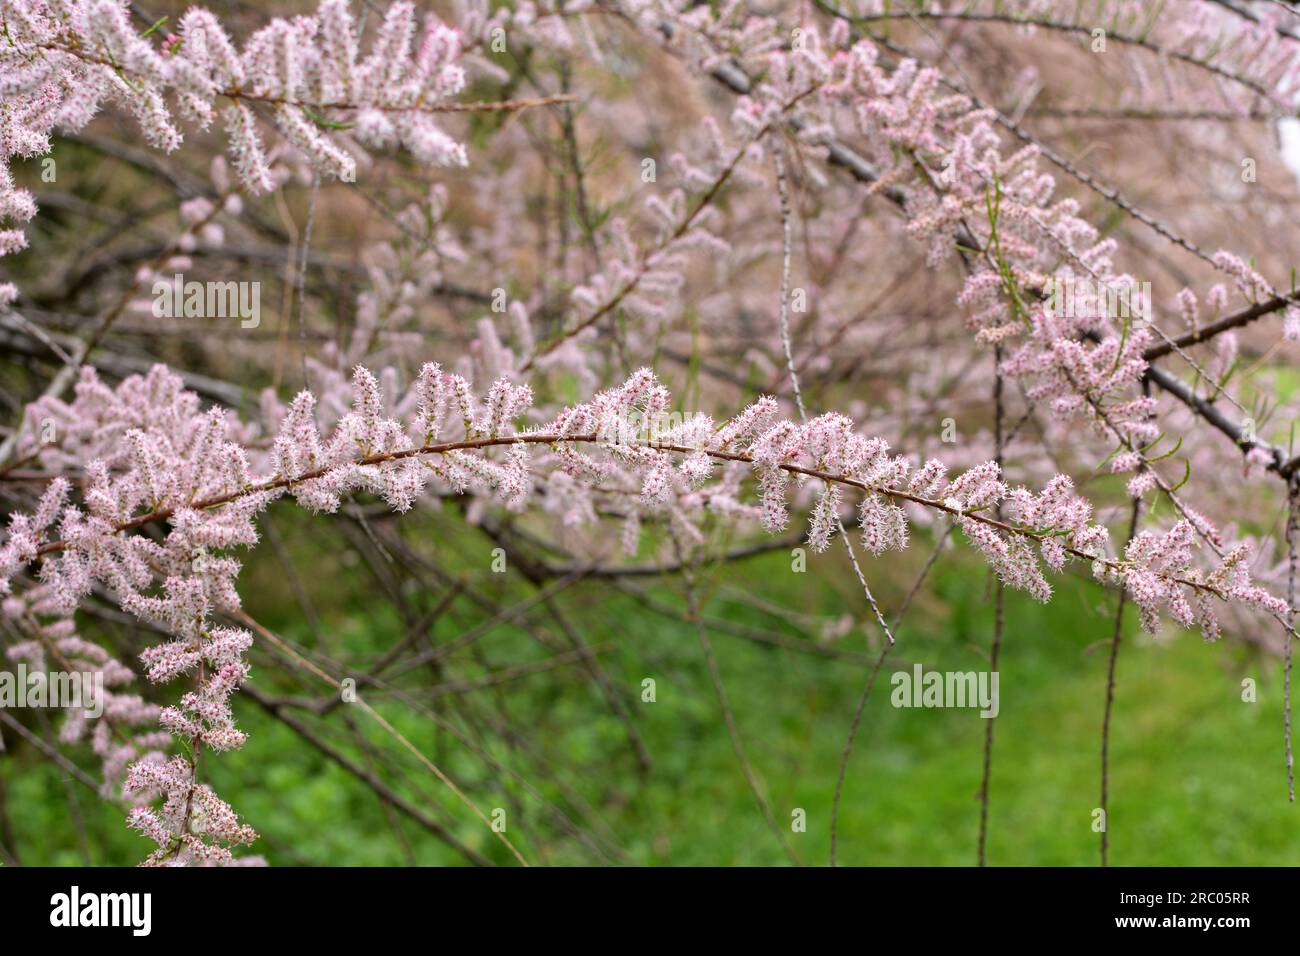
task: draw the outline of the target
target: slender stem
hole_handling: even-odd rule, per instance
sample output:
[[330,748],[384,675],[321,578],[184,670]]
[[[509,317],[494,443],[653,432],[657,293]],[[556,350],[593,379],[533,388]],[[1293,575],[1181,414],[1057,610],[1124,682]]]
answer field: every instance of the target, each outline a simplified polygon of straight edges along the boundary
[[[536,362],[617,308],[624,299],[635,290],[661,253],[686,234],[704,210],[710,206],[746,155],[746,149],[737,149],[733,157],[715,178],[709,187],[679,224],[643,258],[636,271],[625,283],[591,314],[580,320],[548,342],[537,347],[519,366],[520,373],[531,370]],[[778,115],[782,117],[802,100],[813,93],[818,87],[812,85],[783,106]],[[759,142],[778,120],[773,119],[755,134],[750,142]]]
[[705,656],[710,679],[721,709],[735,755],[748,785],[768,826],[788,859],[797,866],[802,866],[802,861],[789,843],[764,794],[751,764],[747,757],[740,731],[723,683],[719,666],[705,626],[699,600],[693,567],[687,566],[683,571],[689,618],[695,627],[698,639]]
[[320,175],[318,171],[313,177],[309,198],[307,214],[301,242],[301,254],[295,278],[295,306],[299,337],[301,369],[304,389],[310,389],[307,360],[307,335],[305,315],[306,281],[307,266],[320,186]]
[[[527,861],[502,831],[497,829],[482,811],[441,768],[435,764],[403,734],[364,700],[357,695],[354,703],[387,733],[407,750],[486,825],[522,866],[529,866]],[[329,674],[287,644],[274,633],[262,625],[245,612],[241,611],[234,615],[240,622],[254,631],[263,639],[272,644],[317,678],[337,688],[341,688],[341,682]]]
[[[1297,510],[1300,488],[1294,479],[1288,482],[1288,513],[1286,529],[1286,537],[1288,549],[1288,623],[1293,626],[1296,612],[1297,528]],[[1290,632],[1284,635],[1284,740],[1287,774],[1288,796],[1290,802],[1295,802],[1294,760],[1292,746],[1291,715],[1292,637]]]
[[[986,718],[980,797],[980,816],[978,838],[977,860],[980,867],[987,865],[986,850],[992,756],[996,715]],[[993,395],[995,410],[994,428],[995,436],[995,461],[1002,468],[1005,441],[1004,430],[1003,379],[1000,368],[1003,348],[999,345],[994,348],[994,380]],[[1001,579],[994,581],[995,591],[994,627],[991,647],[989,668],[991,675],[997,672],[1004,627],[1004,609],[1005,587]]]
[[[876,676],[885,658],[893,647],[892,642],[884,647],[873,669],[870,673],[859,698],[841,756],[832,806],[831,830],[830,865],[835,867],[837,858],[837,828],[840,799],[862,714],[874,684]],[[949,523],[936,540],[934,547],[895,615],[891,632],[897,634],[906,614],[952,532],[954,525]]]
[[[863,16],[855,16],[841,11],[823,0],[819,0],[818,6],[831,15],[859,24],[897,20],[915,20],[928,19],[1017,26],[1030,26],[1063,33],[1091,36],[1095,25],[1070,22],[1052,18],[969,11],[933,11],[908,9]],[[1204,70],[1244,86],[1265,99],[1272,99],[1271,92],[1254,80],[1189,53],[1167,47],[1141,36],[1107,30],[1106,39],[1122,44],[1144,49],[1159,56],[1170,58]]]
[[[1108,662],[1106,696],[1102,729],[1101,752],[1101,780],[1100,807],[1102,811],[1101,851],[1101,863],[1103,867],[1108,865],[1109,833],[1109,749],[1111,718],[1113,709],[1117,660],[1123,631],[1123,621],[1127,592],[1121,588],[1119,596],[1113,635],[1111,642]],[[1127,540],[1131,541],[1136,532],[1141,506],[1141,499],[1135,499],[1132,506],[1130,524]]]

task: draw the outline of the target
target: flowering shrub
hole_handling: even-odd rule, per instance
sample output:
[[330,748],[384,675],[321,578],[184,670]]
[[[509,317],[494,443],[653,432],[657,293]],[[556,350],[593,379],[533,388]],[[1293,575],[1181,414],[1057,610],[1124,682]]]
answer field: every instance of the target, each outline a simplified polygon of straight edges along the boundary
[[[1300,27],[1273,4],[1176,3],[1158,15],[1128,0],[1068,15],[1043,2],[906,4],[703,5],[662,0],[547,0],[498,7],[470,2],[423,17],[406,1],[360,15],[344,0],[323,0],[313,14],[231,27],[200,7],[148,24],[121,0],[0,0],[0,248],[16,279],[0,284],[6,334],[56,370],[12,386],[28,392],[0,451],[9,517],[0,560],[9,659],[100,671],[109,690],[102,716],[69,710],[58,736],[69,747],[90,736],[106,799],[125,801],[130,826],[155,844],[149,864],[231,864],[258,836],[204,776],[204,756],[251,746],[231,705],[254,684],[249,654],[263,640],[335,682],[248,615],[237,587],[245,554],[263,544],[259,524],[280,499],[369,528],[358,503],[382,502],[373,519],[462,501],[470,526],[550,528],[573,573],[627,572],[652,540],[659,565],[682,573],[696,621],[694,571],[738,533],[825,553],[841,538],[861,588],[861,621],[879,631],[881,661],[896,638],[871,587],[874,557],[959,533],[998,583],[998,655],[1003,588],[1049,602],[1055,578],[1080,571],[1119,596],[1105,726],[1126,601],[1153,635],[1169,625],[1254,640],[1283,655],[1289,696],[1297,459],[1284,428],[1294,405],[1273,354],[1300,335],[1284,250],[1204,251],[1191,234],[1231,240],[1212,223],[1170,224],[1107,184],[1044,129],[1070,114],[1086,80],[1033,61],[1046,47],[1138,78],[1105,113],[1111,123],[1176,121],[1212,95],[1218,112],[1192,128],[1217,148],[1222,124],[1256,122],[1292,110],[1300,83]],[[130,115],[116,152],[176,193],[162,240],[97,271],[74,255],[51,285],[25,262],[46,252],[34,194],[15,173],[66,138],[110,150],[94,131]],[[149,309],[146,288],[221,263],[257,263],[267,245],[284,268],[276,356],[227,327],[220,346],[156,347],[145,362],[118,342]],[[90,603],[106,603],[151,638],[131,661],[84,636],[78,620]],[[366,208],[389,227],[357,260],[320,262],[319,237]],[[934,408],[987,406],[960,444],[931,434]],[[630,107],[629,77],[677,86],[644,117]],[[369,709],[481,818],[455,783]],[[1160,269],[1157,308],[1131,310]],[[1052,290],[1077,281],[1103,294],[1055,299]],[[56,319],[69,309],[94,315],[70,334]],[[295,222],[284,196],[305,194],[307,212]],[[318,282],[320,269],[352,276],[347,285]],[[1269,558],[1275,537],[1292,544],[1284,561]],[[253,413],[241,387],[265,386]]]

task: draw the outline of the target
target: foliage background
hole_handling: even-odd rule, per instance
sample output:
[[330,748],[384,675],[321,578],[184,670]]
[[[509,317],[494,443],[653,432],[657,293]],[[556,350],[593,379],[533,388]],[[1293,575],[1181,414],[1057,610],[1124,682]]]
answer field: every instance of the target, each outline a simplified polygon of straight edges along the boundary
[[[620,725],[599,693],[570,668],[471,692],[531,733],[549,768],[587,799],[632,863],[648,865],[782,864],[786,860],[762,821],[724,733],[693,627],[648,611],[609,587],[578,600],[591,645],[613,645],[601,660],[627,692],[655,765],[647,776],[638,775]],[[1207,646],[1190,633],[1150,641],[1129,620],[1120,663],[1112,748],[1110,833],[1113,865],[1294,865],[1300,852],[1280,761],[1281,687],[1276,661],[1242,645]],[[973,711],[892,708],[887,678],[894,669],[977,670],[986,667],[991,613],[984,569],[949,557],[934,570],[930,592],[912,613],[870,699],[846,783],[840,825],[841,863],[870,865],[974,864],[984,723]],[[989,860],[992,865],[1094,865],[1098,852],[1091,814],[1098,801],[1100,721],[1105,688],[1105,635],[1078,623],[1113,616],[1113,597],[1081,580],[1064,585],[1050,606],[1017,601],[1008,612],[991,794]],[[242,793],[244,814],[261,835],[265,854],[277,865],[435,865],[461,862],[454,853],[382,807],[373,794],[248,700],[236,712],[257,743],[211,764],[217,788]],[[867,665],[816,657],[727,635],[712,638],[751,762],[757,767],[776,812],[802,806],[809,830],[791,839],[804,862],[822,863],[828,854],[830,799],[845,733]],[[0,761],[10,834],[26,865],[130,864],[138,841],[121,826],[120,813],[83,790],[78,796],[86,850],[58,769],[31,753]],[[778,604],[834,612],[856,584],[829,561],[814,560],[806,574],[792,575],[787,555],[772,554],[719,569],[709,580],[716,593],[705,614],[806,640],[750,602],[750,591]],[[401,634],[401,624],[348,594],[355,575],[343,566],[314,573],[307,583],[331,645],[363,659],[376,658]],[[384,779],[483,853],[505,864],[498,845],[399,754]],[[510,835],[538,862],[578,864],[601,861],[572,840],[536,840],[529,832],[543,812],[535,801],[512,806],[489,779],[471,788],[483,805],[507,807]],[[261,563],[245,596],[253,614],[311,646],[281,569]],[[389,703],[380,709],[407,737],[471,780],[481,769],[408,709]],[[485,660],[514,665],[543,655],[524,632],[502,628],[483,641]],[[309,549],[318,532],[284,527],[291,550]],[[360,760],[366,752],[337,724],[330,740]],[[657,702],[639,703],[642,677],[657,679]],[[1258,681],[1258,703],[1242,703],[1240,679]],[[361,720],[371,750],[394,749]],[[482,545],[464,541],[464,561],[483,562]],[[432,633],[436,642],[459,633],[449,619]],[[857,632],[834,643],[847,651],[863,644]],[[275,679],[259,667],[253,686]],[[553,798],[557,787],[534,780]],[[460,697],[441,699],[454,711]]]

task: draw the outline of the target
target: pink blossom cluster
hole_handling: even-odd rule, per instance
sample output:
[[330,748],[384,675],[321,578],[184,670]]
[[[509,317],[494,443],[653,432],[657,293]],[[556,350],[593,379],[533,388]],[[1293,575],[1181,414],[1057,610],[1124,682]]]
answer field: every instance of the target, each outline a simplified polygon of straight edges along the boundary
[[[1208,640],[1217,638],[1221,631],[1209,598],[1213,594],[1277,615],[1288,613],[1287,602],[1252,584],[1246,563],[1250,550],[1245,543],[1234,547],[1214,569],[1207,574],[1191,566],[1196,537],[1192,521],[1181,520],[1163,534],[1148,530],[1137,533],[1127,547],[1124,555],[1131,566],[1125,575],[1126,589],[1138,606],[1143,626],[1154,633],[1159,610],[1164,609],[1181,627],[1199,625]],[[1176,576],[1185,576],[1197,586],[1190,588],[1171,587],[1170,579]]]
[[[233,584],[240,562],[217,552],[258,541],[251,515],[271,497],[263,493],[244,496],[215,512],[196,509],[192,503],[206,495],[244,488],[251,478],[245,450],[227,438],[227,417],[218,409],[200,412],[196,395],[183,390],[175,376],[158,366],[149,376],[130,378],[114,390],[101,384],[91,369],[86,369],[70,404],[50,397],[41,408],[59,420],[62,440],[39,451],[47,461],[76,465],[86,473],[80,505],[71,504],[66,480],[52,481],[34,515],[13,515],[8,540],[0,551],[7,592],[14,572],[31,562],[56,527],[63,539],[56,557],[43,560],[40,573],[44,607],[50,614],[68,617],[94,588],[103,588],[127,611],[165,631],[171,638],[141,655],[151,681],[161,682],[194,672],[196,688],[175,706],[149,713],[172,735],[194,748],[231,749],[243,743],[229,707],[229,695],[248,674],[242,655],[252,642],[247,634],[214,626],[213,613],[238,611],[240,601]],[[123,742],[137,752],[115,749],[104,758],[115,766],[133,758],[129,773],[137,776],[158,763],[156,736]],[[140,514],[167,508],[172,528],[161,543],[144,536],[120,533]],[[188,830],[166,849],[196,855],[200,831]],[[127,781],[126,794],[140,800],[149,793]],[[95,733],[108,733],[113,721],[105,719]],[[138,709],[125,719],[144,716]]]
[[[156,843],[158,848],[144,861],[146,866],[229,866],[237,863],[229,847],[251,844],[257,836],[207,784],[196,784],[194,767],[186,758],[178,756],[166,761],[139,762],[130,768],[125,786],[129,794],[161,801],[160,807],[136,806],[127,818],[130,826]],[[261,862],[259,858],[246,858],[238,862],[246,864]]]
[[[751,126],[770,121],[800,89],[816,88],[817,95],[800,101],[800,138],[813,144],[833,139],[848,127],[856,133],[876,171],[876,189],[906,186],[907,233],[926,244],[931,266],[953,256],[958,236],[981,247],[958,301],[978,342],[1019,344],[1003,364],[1003,373],[1025,380],[1030,400],[1048,400],[1054,413],[1066,419],[1081,414],[1132,445],[1141,446],[1156,437],[1155,402],[1139,394],[1136,387],[1147,367],[1141,354],[1152,338],[1142,322],[1108,314],[1110,303],[1132,306],[1137,280],[1117,273],[1110,260],[1117,244],[1079,216],[1080,203],[1072,198],[1055,199],[1056,178],[1036,168],[1039,150],[1031,145],[1006,155],[991,110],[974,107],[969,98],[943,87],[939,70],[904,58],[891,68],[880,64],[880,48],[868,39],[851,42],[847,20],[836,19],[825,42],[814,28],[800,28],[800,43],[790,52],[765,52],[765,81],[740,100],[737,114],[752,114]],[[1068,315],[1054,313],[1045,300],[1055,282],[1073,282],[1077,277],[1111,293],[1080,298]],[[1100,406],[1108,408],[1104,423],[1097,421]]]
[[[1233,365],[1238,355],[1238,340],[1235,332],[1228,330],[1214,337],[1208,347],[1211,353],[1205,365],[1207,372],[1221,379]],[[1194,291],[1185,287],[1177,294],[1176,303],[1180,318],[1188,330],[1197,331],[1202,325],[1202,303]],[[1219,318],[1228,308],[1229,294],[1224,283],[1216,283],[1206,292],[1204,305],[1208,307],[1211,320]],[[1234,274],[1240,259],[1225,251],[1216,254],[1216,259],[1230,274]],[[1293,310],[1288,309],[1284,318],[1284,331],[1289,339],[1293,323],[1291,317]],[[1247,294],[1242,285],[1238,283],[1238,290]]]
[[170,734],[158,729],[161,708],[121,689],[135,680],[135,673],[98,645],[77,635],[74,617],[55,604],[46,585],[40,584],[6,596],[0,606],[0,617],[19,639],[6,650],[11,661],[24,661],[32,671],[56,671],[97,674],[103,681],[102,711],[96,715],[85,699],[82,706],[67,705],[59,735],[60,741],[71,746],[89,737],[92,750],[102,761],[102,795],[108,798],[119,797],[127,767],[139,760],[160,760],[171,743]]
[[[0,0],[0,20],[5,24],[5,42],[0,45],[0,86],[6,106],[0,127],[0,220],[29,220],[36,210],[30,193],[16,188],[8,166],[13,158],[47,154],[53,129],[81,129],[110,101],[131,111],[150,145],[170,153],[183,141],[174,112],[205,130],[220,117],[239,179],[251,193],[267,193],[276,187],[256,113],[263,110],[281,136],[326,175],[352,182],[368,149],[406,148],[422,164],[465,165],[467,153],[436,122],[431,111],[464,88],[465,76],[459,64],[460,33],[429,15],[421,30],[413,3],[392,3],[365,54],[347,0],[322,0],[315,16],[273,19],[238,49],[215,16],[201,7],[190,8],[171,32],[149,35],[148,24],[133,24],[130,5],[124,0]],[[25,247],[20,230],[0,230],[0,256]]]
[[[882,439],[859,435],[850,419],[832,412],[801,424],[779,419],[777,402],[764,397],[718,427],[706,414],[689,415],[645,438],[636,424],[664,418],[671,397],[648,369],[545,422],[516,430],[532,403],[531,389],[500,379],[480,397],[465,379],[430,362],[402,398],[391,406],[374,375],[360,366],[352,376],[352,406],[323,434],[314,416],[316,397],[303,391],[277,419],[277,432],[268,451],[256,452],[245,446],[257,432],[216,409],[201,412],[196,397],[162,366],[109,390],[87,371],[70,405],[47,399],[40,414],[59,412],[67,437],[37,453],[62,464],[122,444],[113,475],[101,457],[88,462],[84,508],[67,505],[67,483],[53,482],[35,515],[15,515],[0,559],[10,577],[39,556],[51,525],[58,524],[62,550],[42,568],[47,587],[70,608],[93,580],[114,587],[127,609],[171,632],[176,639],[145,654],[151,678],[165,681],[204,663],[225,681],[247,645],[245,635],[206,628],[210,612],[238,610],[237,560],[218,552],[257,543],[253,518],[275,498],[287,494],[313,510],[332,511],[353,491],[373,493],[398,511],[408,510],[432,483],[443,493],[478,492],[518,509],[534,493],[533,456],[590,494],[612,481],[638,489],[638,511],[653,513],[702,507],[760,521],[771,532],[786,526],[788,486],[811,479],[866,492],[859,510],[865,543],[872,552],[907,546],[904,502],[957,517],[989,558],[1024,557],[1018,542],[1037,541],[1046,564],[1059,570],[1068,552],[1103,561],[1107,536],[1064,476],[1057,476],[1038,497],[1023,488],[1009,490],[991,461],[950,479],[938,460],[915,470]],[[825,492],[813,518],[809,544],[820,551],[828,544],[841,491]],[[171,527],[164,543],[122,533],[144,518],[166,519]],[[760,507],[743,505],[739,473],[752,472],[761,488]],[[982,517],[1002,504],[1015,528]],[[725,477],[702,493],[720,463]],[[1045,597],[1030,569],[1022,580]],[[142,593],[160,577],[164,586],[158,594]],[[226,696],[219,685],[202,708]],[[140,403],[148,395],[158,402],[147,410]]]
[[[665,192],[650,190],[643,201],[643,221],[638,225],[618,216],[599,232],[597,240],[603,254],[603,266],[574,288],[570,298],[574,309],[567,320],[570,329],[581,330],[616,307],[626,311],[646,329],[657,329],[676,316],[692,255],[722,263],[732,249],[718,234],[721,217],[717,210],[703,199],[720,183],[751,176],[741,162],[756,141],[752,132],[739,146],[730,144],[718,124],[706,117],[697,156],[689,157],[685,151],[674,152],[667,163],[678,184]],[[650,235],[640,239],[636,226]]]
[[[1122,448],[1110,463],[1113,472],[1133,472],[1128,493],[1139,498],[1160,484],[1141,450],[1162,433],[1156,401],[1139,388],[1148,367],[1143,354],[1163,334],[1148,316],[1132,311],[1140,283],[1111,262],[1118,244],[1080,216],[1080,201],[1057,196],[1057,177],[1038,169],[1039,147],[1031,144],[1005,151],[997,113],[973,101],[940,72],[906,57],[882,66],[882,48],[870,39],[854,39],[849,17],[834,17],[824,39],[817,27],[802,23],[791,35],[776,18],[747,17],[740,4],[682,9],[673,0],[640,0],[626,5],[648,30],[656,26],[701,71],[725,70],[738,63],[762,80],[740,97],[732,120],[755,131],[782,115],[791,98],[810,88],[817,94],[800,98],[791,129],[813,154],[850,135],[873,171],[873,190],[900,189],[910,235],[926,244],[931,265],[953,256],[959,242],[964,248],[970,275],[958,300],[978,341],[1008,347],[1003,373],[1024,381],[1030,400],[1045,400],[1062,421],[1081,417]],[[1225,98],[1239,111],[1247,107],[1223,88],[1263,92],[1285,105],[1300,80],[1300,55],[1277,10],[1245,18],[1207,4],[1181,4],[1152,21],[1141,5],[1118,0],[1087,11],[1063,12],[1051,4],[935,4],[917,12],[928,20],[1043,21],[1042,29],[1086,34],[1102,19],[1131,42],[1113,44],[1128,53],[1142,44],[1216,76]],[[1208,260],[1233,280],[1250,303],[1274,293],[1266,279],[1236,256],[1221,251]],[[1054,286],[1080,280],[1106,294],[1080,300],[1067,314],[1046,302]],[[1217,337],[1213,365],[1204,371],[1221,377],[1235,359],[1235,335]],[[843,9],[853,17],[907,18],[908,13],[871,3]],[[1140,57],[1132,56],[1133,69],[1145,71]],[[1288,335],[1300,326],[1288,321]]]
[[[1048,401],[1054,413],[1065,418],[1081,414],[1096,420],[1099,406],[1107,406],[1106,428],[1133,444],[1147,444],[1159,431],[1151,420],[1156,404],[1135,391],[1147,364],[1141,354],[1152,338],[1139,315],[1129,316],[1137,284],[1132,276],[1117,274],[1110,259],[1117,244],[1079,216],[1080,204],[1073,198],[1055,199],[1056,179],[1035,168],[1039,150],[1032,144],[1006,156],[990,110],[973,108],[968,98],[943,89],[938,71],[904,59],[891,72],[877,65],[878,47],[862,40],[834,59],[840,78],[824,86],[823,93],[853,109],[860,132],[879,146],[874,157],[883,163],[882,181],[912,184],[908,197],[908,233],[928,244],[931,265],[953,256],[957,235],[976,242],[982,251],[958,299],[979,342],[1018,344],[1001,367],[1005,374],[1025,380],[1030,401]],[[1054,309],[1048,298],[1054,285],[1080,281],[1109,294],[1070,296],[1068,310]],[[929,171],[920,179],[914,168],[926,156]],[[844,21],[839,20],[832,36],[844,43]]]
[[595,62],[605,62],[607,51],[593,27],[591,14],[600,12],[597,0],[524,0],[506,5],[494,5],[485,0],[455,0],[453,19],[465,36],[463,60],[484,74],[503,81],[509,78],[509,72],[499,64],[500,54],[511,46],[531,45],[550,49],[570,55],[580,49]]

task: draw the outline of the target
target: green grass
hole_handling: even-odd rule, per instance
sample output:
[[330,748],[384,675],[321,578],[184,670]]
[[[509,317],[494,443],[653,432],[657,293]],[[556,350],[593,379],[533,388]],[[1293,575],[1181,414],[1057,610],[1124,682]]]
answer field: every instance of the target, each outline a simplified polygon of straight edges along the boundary
[[[741,775],[693,627],[648,611],[605,587],[593,584],[561,604],[589,643],[616,645],[600,659],[626,700],[655,764],[647,775],[637,774],[623,723],[577,664],[459,696],[439,697],[438,714],[464,727],[464,700],[474,699],[479,720],[505,721],[528,736],[542,763],[485,732],[483,747],[557,803],[578,794],[634,864],[782,864],[786,860]],[[1296,807],[1286,801],[1279,662],[1184,633],[1152,642],[1128,620],[1119,660],[1111,761],[1111,863],[1119,865],[1295,864],[1300,861]],[[842,864],[966,865],[975,862],[985,721],[972,710],[896,709],[890,705],[890,675],[897,669],[979,670],[986,668],[993,613],[985,573],[979,565],[949,552],[904,625],[867,706],[844,791],[839,830]],[[991,796],[988,857],[991,864],[1093,865],[1099,858],[1092,813],[1099,803],[1100,729],[1115,596],[1068,576],[1050,606],[1008,594]],[[711,639],[749,758],[789,843],[806,863],[826,863],[834,783],[848,725],[868,667],[856,661],[828,660],[714,632]],[[208,761],[215,785],[262,835],[258,850],[280,864],[433,864],[457,861],[443,845],[403,818],[400,840],[372,792],[250,702],[242,701],[238,717],[253,737],[243,751]],[[482,809],[506,808],[509,836],[532,862],[562,864],[600,861],[587,847],[564,834],[538,801],[398,701],[370,695],[386,717],[458,780]],[[772,555],[718,571],[707,614],[775,631],[783,626],[738,594],[820,615],[864,610],[837,551],[795,576],[785,555]],[[344,708],[313,728],[455,833],[497,862],[510,860],[489,831],[358,710]],[[0,759],[9,815],[23,863],[79,863],[77,833],[58,771],[26,749]],[[330,649],[362,657],[380,654],[402,630],[392,612],[370,610],[327,568],[317,580]],[[148,848],[121,826],[121,811],[79,789],[92,862],[132,863]],[[520,629],[505,627],[482,639],[450,676],[460,679],[551,654]],[[272,574],[254,569],[265,620],[300,640],[311,641]],[[895,606],[926,550],[922,543],[908,559],[867,563],[887,606]],[[308,684],[277,683],[262,657],[254,678],[267,693],[305,694]],[[441,621],[435,639],[449,641],[473,619],[458,613]],[[856,630],[838,641],[843,649],[864,650],[864,635]],[[1258,683],[1258,703],[1241,701],[1241,678]],[[789,832],[792,809],[806,811],[807,832]],[[344,717],[364,732],[371,753],[360,751]],[[656,680],[657,701],[641,702],[641,681]],[[677,603],[677,592],[662,584],[655,593]]]

